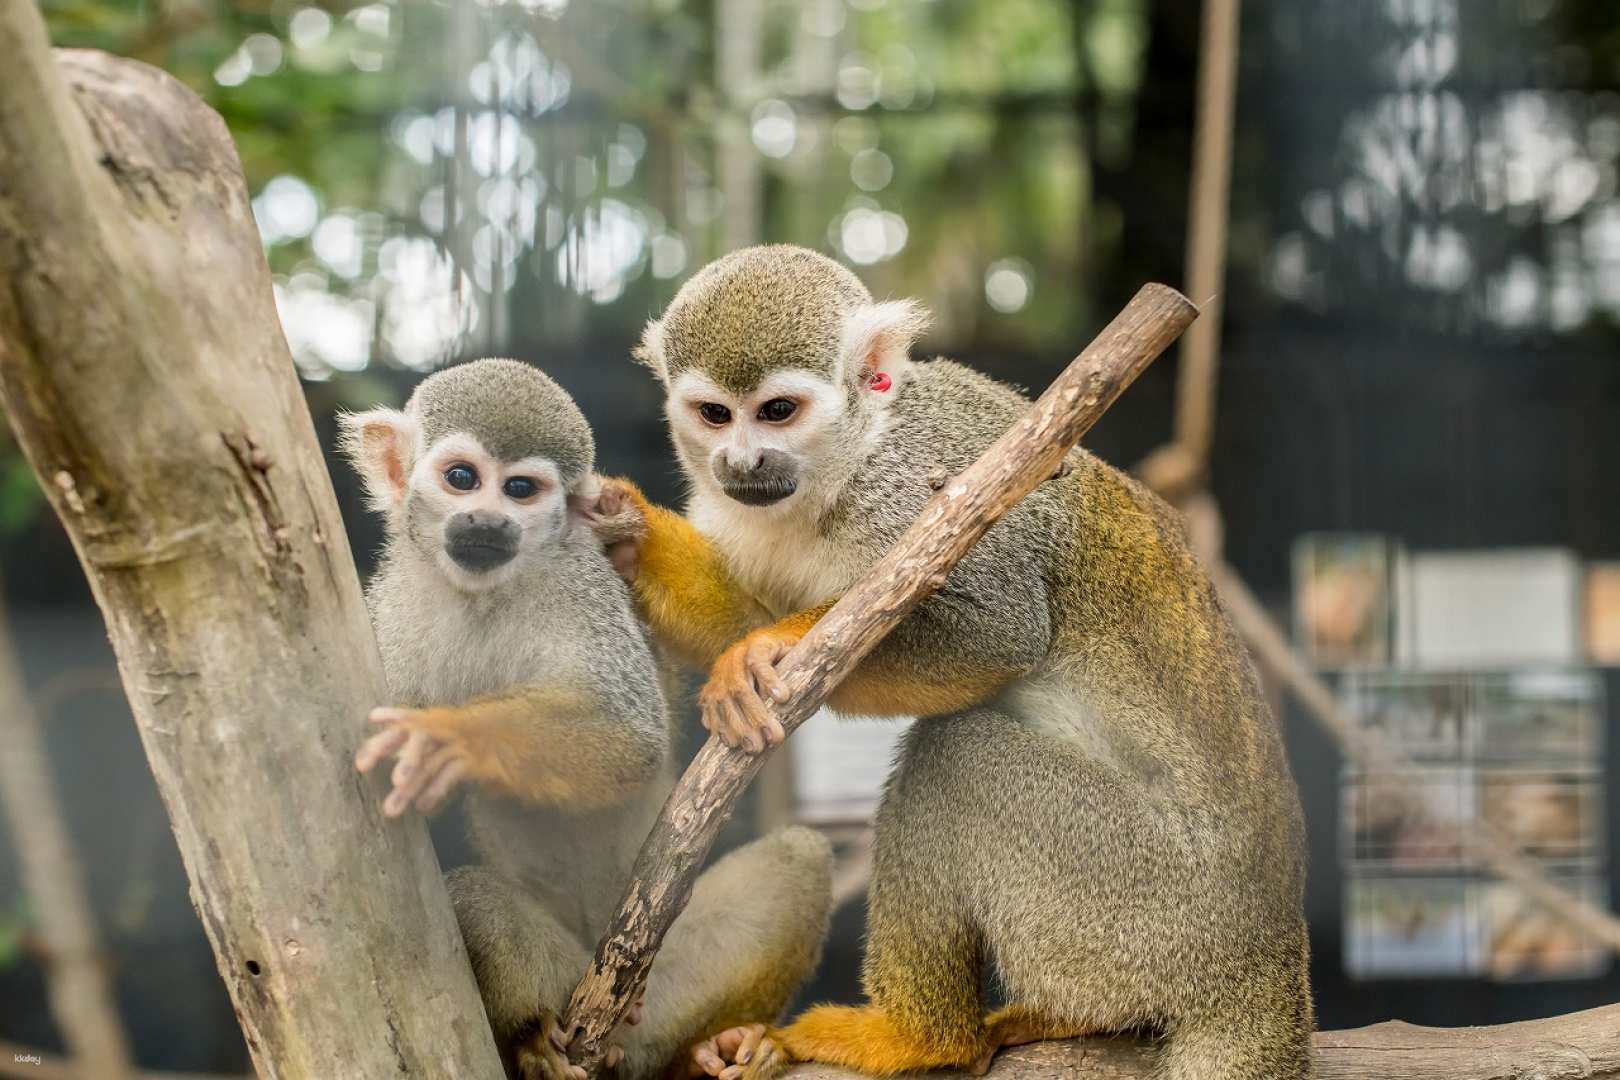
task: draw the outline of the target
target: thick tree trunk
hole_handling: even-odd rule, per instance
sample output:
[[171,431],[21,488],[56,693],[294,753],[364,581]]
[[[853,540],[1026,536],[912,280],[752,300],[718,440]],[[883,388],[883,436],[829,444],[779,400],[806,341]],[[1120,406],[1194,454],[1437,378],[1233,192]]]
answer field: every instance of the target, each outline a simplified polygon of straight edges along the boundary
[[34,2],[0,2],[0,281],[0,392],[15,432],[72,538],[105,615],[127,693],[190,876],[192,893],[261,1076],[330,1080],[375,1077],[501,1077],[501,1070],[430,843],[420,822],[384,824],[378,794],[350,763],[366,709],[384,698],[381,670],[333,493],[274,310],[270,282],[235,153],[221,119],[173,79],[145,65],[87,52],[51,52]]

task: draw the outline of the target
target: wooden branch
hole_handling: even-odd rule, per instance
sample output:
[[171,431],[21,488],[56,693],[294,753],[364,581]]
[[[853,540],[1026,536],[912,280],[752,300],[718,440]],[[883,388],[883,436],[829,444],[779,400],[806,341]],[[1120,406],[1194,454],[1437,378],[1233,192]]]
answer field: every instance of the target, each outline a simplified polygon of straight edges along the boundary
[[[1436,1028],[1389,1022],[1362,1028],[1316,1033],[1316,1080],[1566,1080],[1620,1077],[1620,1004],[1561,1016],[1487,1027]],[[1149,1080],[1156,1055],[1149,1041],[1120,1037],[1034,1044],[1005,1051],[997,1056],[985,1080]],[[862,1075],[828,1065],[798,1065],[787,1074],[788,1080],[867,1080]],[[968,1080],[969,1074],[951,1071],[928,1074],[932,1080]]]
[[[1051,385],[1025,416],[960,476],[947,481],[901,538],[818,622],[778,667],[792,694],[787,705],[767,704],[789,734],[822,705],[828,694],[891,629],[944,582],[950,569],[1009,508],[1059,469],[1066,454],[1136,376],[1196,318],[1197,309],[1174,289],[1148,284],[1104,331]],[[638,995],[664,934],[686,903],[700,867],[719,830],[766,756],[731,750],[710,737],[671,794],[638,857],[621,906],[596,951],[592,966],[573,993],[566,1021],[572,1060],[594,1070],[600,1061],[604,1039]]]
[[191,892],[261,1077],[502,1077],[502,1070],[424,826],[382,821],[380,782],[359,779],[349,761],[367,709],[385,698],[382,672],[332,488],[273,305],[269,276],[237,159],[222,121],[181,84],[151,67],[90,52],[52,53],[35,3],[0,2],[0,230],[0,397],[18,438],[72,539],[108,624],[125,689],[190,877]]

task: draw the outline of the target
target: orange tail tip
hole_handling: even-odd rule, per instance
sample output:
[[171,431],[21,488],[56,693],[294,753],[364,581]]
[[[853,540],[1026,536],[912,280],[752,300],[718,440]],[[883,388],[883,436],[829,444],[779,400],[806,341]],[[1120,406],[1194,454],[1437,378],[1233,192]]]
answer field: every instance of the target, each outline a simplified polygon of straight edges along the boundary
[[903,1031],[886,1012],[876,1007],[819,1006],[808,1011],[779,1033],[782,1042],[793,1058],[833,1064],[864,1073],[883,1076],[943,1067],[971,1065],[979,1056],[976,1040],[950,1045],[929,1044],[911,1033]]

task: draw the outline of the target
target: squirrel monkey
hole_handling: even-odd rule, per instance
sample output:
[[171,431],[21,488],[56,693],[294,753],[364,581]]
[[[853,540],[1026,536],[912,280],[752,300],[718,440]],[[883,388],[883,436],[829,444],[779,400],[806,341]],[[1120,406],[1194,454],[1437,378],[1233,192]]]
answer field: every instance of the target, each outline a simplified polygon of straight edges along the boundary
[[[385,814],[434,810],[461,781],[473,783],[466,814],[480,864],[451,872],[447,885],[508,1076],[531,1080],[584,1080],[583,1071],[568,1064],[557,1019],[615,909],[635,855],[669,788],[672,733],[655,662],[627,588],[568,502],[592,468],[593,442],[586,421],[566,392],[534,367],[495,358],[449,368],[422,381],[403,411],[379,408],[343,418],[343,442],[386,526],[386,548],[366,593],[395,706],[372,711],[377,730],[356,753],[362,773],[395,756]],[[703,875],[658,959],[644,998],[608,1056],[627,1080],[655,1076],[668,1065],[696,1073],[713,1051],[708,1036],[742,1023],[772,1021],[818,960],[830,907],[829,853],[824,839],[807,829],[784,829],[729,854]]]
[[[830,697],[838,712],[916,716],[878,810],[862,1007],[817,1007],[768,1037],[781,1053],[741,1073],[760,1077],[786,1058],[811,1059],[880,1075],[944,1066],[983,1070],[998,1047],[1034,1039],[1148,1027],[1165,1035],[1154,1074],[1162,1080],[1296,1080],[1310,1075],[1312,1017],[1303,908],[1303,828],[1296,790],[1257,678],[1173,512],[1141,485],[1079,449],[1062,472],[1013,508]],[[672,442],[692,490],[686,517],[652,506],[627,482],[608,482],[595,513],[643,518],[643,533],[616,553],[656,634],[712,674],[700,697],[706,726],[729,744],[758,750],[783,734],[764,714],[765,697],[786,698],[774,664],[914,520],[942,478],[962,471],[1027,411],[1026,397],[948,359],[914,363],[907,354],[926,317],[913,302],[877,302],[843,266],[805,249],[774,245],[735,252],[697,273],[646,331],[636,356],[664,383]],[[1011,1005],[986,1017],[980,991],[983,966],[992,963]]]

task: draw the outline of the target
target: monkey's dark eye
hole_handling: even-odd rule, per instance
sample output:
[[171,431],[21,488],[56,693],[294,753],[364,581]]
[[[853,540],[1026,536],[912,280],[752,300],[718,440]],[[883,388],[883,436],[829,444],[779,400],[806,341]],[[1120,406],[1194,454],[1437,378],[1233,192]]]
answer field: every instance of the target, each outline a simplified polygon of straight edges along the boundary
[[479,478],[475,469],[469,465],[459,463],[449,467],[444,473],[444,479],[452,488],[463,491],[475,489],[479,483]]
[[507,496],[515,500],[521,501],[529,499],[538,494],[540,488],[537,482],[531,478],[525,477],[510,477],[503,483],[502,490]]
[[777,398],[765,402],[760,408],[757,415],[760,420],[775,423],[781,423],[792,417],[796,412],[798,407],[797,403],[789,399]]
[[717,403],[705,403],[699,406],[699,413],[703,420],[712,426],[723,426],[731,420],[731,410],[725,406]]

